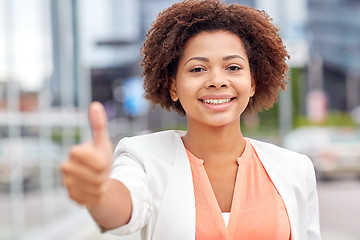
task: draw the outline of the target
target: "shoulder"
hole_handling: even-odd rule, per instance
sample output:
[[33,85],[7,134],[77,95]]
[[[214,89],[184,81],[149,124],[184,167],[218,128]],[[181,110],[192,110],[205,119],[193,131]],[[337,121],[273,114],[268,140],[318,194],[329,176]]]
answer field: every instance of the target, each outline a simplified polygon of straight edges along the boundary
[[313,170],[313,165],[310,159],[306,155],[290,150],[284,148],[273,144],[261,141],[250,139],[250,141],[259,157],[262,162],[270,162],[276,165],[277,168],[281,168],[287,171],[295,170],[296,171],[300,171],[302,170],[306,172],[310,171],[311,173]]
[[184,133],[180,131],[169,130],[167,131],[162,131],[153,133],[122,138],[117,145],[115,151],[115,155],[119,155],[125,152],[130,154],[136,157],[147,156],[162,156],[162,158],[170,157],[175,153],[177,148],[182,144],[181,137]]
[[144,147],[148,148],[153,147],[160,147],[162,143],[163,144],[171,144],[178,143],[179,139],[181,139],[182,133],[183,132],[173,130],[170,130],[166,131],[161,131],[147,134],[139,135],[131,137],[126,137],[122,138],[119,142],[119,144],[136,144],[137,147]]
[[254,146],[255,150],[263,151],[265,153],[276,156],[288,156],[297,158],[301,157],[300,158],[304,157],[304,155],[296,152],[276,145],[271,143],[266,142],[253,139],[250,139],[251,144]]
[[313,191],[316,187],[315,169],[312,162],[308,156],[268,143],[251,139],[251,142],[259,158],[270,177],[276,186],[277,188],[285,183],[279,183],[278,179],[281,178],[289,184],[298,187],[302,186],[305,192],[309,192]]

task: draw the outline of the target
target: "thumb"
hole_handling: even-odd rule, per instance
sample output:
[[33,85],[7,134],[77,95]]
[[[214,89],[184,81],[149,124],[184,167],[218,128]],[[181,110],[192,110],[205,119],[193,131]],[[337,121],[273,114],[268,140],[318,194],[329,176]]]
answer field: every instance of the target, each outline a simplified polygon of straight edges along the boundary
[[103,106],[100,102],[94,102],[90,104],[88,112],[88,117],[92,133],[93,141],[94,145],[96,146],[100,146],[107,142],[109,137],[108,138],[107,122],[107,118],[105,110]]

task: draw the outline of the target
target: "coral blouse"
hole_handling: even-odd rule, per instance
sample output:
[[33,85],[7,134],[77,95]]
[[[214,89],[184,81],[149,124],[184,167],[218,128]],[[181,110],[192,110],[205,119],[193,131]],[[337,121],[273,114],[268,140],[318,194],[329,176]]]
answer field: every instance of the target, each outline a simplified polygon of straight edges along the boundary
[[290,225],[289,220],[284,203],[264,168],[261,162],[249,140],[246,140],[246,145],[242,156],[237,159],[238,167],[233,197],[229,222],[227,227],[226,225],[219,206],[203,164],[203,160],[199,159],[187,150],[187,154],[189,158],[192,172],[196,207],[196,228],[195,239],[200,240],[204,239],[209,240],[213,239],[218,240],[243,239],[262,240],[269,239],[290,240]]

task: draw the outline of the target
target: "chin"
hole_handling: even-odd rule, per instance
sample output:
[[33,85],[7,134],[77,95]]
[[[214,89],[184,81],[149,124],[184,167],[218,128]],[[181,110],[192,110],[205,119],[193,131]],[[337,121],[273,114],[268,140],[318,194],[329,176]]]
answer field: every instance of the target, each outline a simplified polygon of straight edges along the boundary
[[240,118],[237,118],[233,119],[217,119],[219,120],[213,119],[210,121],[208,123],[209,126],[217,128],[220,127],[229,127],[240,124]]

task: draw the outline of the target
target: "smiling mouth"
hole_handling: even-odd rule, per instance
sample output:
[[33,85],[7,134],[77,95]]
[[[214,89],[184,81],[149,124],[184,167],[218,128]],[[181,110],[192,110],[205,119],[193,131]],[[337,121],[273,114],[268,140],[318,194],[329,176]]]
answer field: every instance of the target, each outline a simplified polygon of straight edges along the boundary
[[227,103],[233,100],[235,98],[228,98],[224,99],[201,99],[199,100],[205,103],[215,105],[219,105]]

